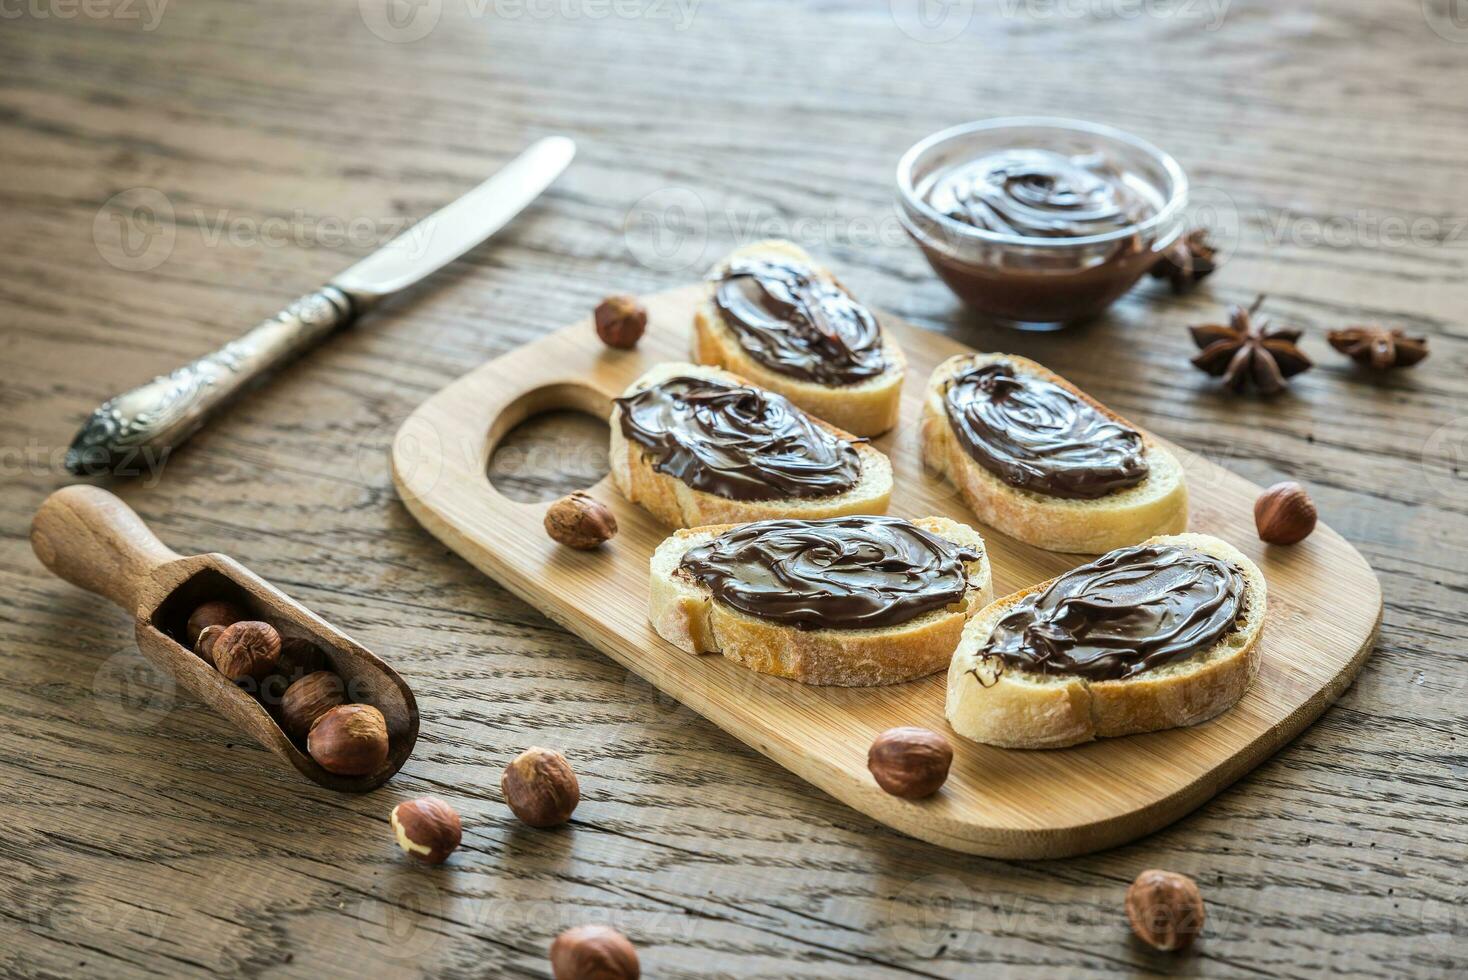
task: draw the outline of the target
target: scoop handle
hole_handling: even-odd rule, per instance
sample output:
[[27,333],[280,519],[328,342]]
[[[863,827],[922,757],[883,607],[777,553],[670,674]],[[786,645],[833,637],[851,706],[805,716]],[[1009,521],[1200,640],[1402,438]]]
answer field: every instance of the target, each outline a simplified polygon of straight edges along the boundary
[[134,614],[140,614],[147,588],[153,583],[153,572],[161,565],[181,557],[165,546],[129,505],[111,493],[89,484],[65,486],[50,495],[34,515],[30,534],[33,551],[49,570],[76,586],[105,597]]

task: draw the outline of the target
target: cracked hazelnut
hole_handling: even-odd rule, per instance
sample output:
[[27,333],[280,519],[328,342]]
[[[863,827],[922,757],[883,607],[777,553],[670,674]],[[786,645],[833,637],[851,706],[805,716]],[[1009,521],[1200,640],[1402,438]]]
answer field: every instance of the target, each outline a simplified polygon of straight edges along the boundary
[[518,818],[532,827],[542,828],[562,824],[569,820],[579,801],[579,784],[572,768],[560,752],[540,747],[531,747],[512,760],[502,775],[501,786],[506,802]]
[[213,647],[218,638],[224,631],[226,627],[218,625],[211,625],[204,628],[198,635],[194,648],[194,652],[211,667],[215,666],[213,654]]
[[317,719],[326,712],[344,703],[344,687],[341,677],[329,671],[316,671],[301,678],[288,686],[280,699],[281,725],[288,734],[297,739],[306,737]]
[[623,349],[632,349],[644,334],[648,319],[646,308],[636,298],[625,295],[615,295],[605,299],[597,306],[594,317],[597,334],[604,343],[614,348]]
[[868,753],[868,767],[879,786],[889,794],[908,799],[924,798],[937,792],[946,780],[953,757],[952,746],[944,736],[927,729],[916,727],[898,727],[883,732],[873,742]]
[[389,743],[385,719],[379,710],[370,705],[352,704],[334,707],[319,716],[310,729],[307,738],[307,751],[322,768],[339,775],[356,776],[369,775],[381,767],[387,759]]
[[616,519],[607,507],[584,492],[576,491],[551,505],[544,518],[544,526],[550,537],[558,542],[580,550],[591,550],[615,536],[618,530]]
[[554,980],[637,980],[640,976],[640,965],[636,951],[630,941],[618,931],[603,925],[585,925],[571,928],[557,936],[549,950]]
[[195,609],[188,618],[186,625],[186,635],[189,645],[196,648],[200,634],[209,626],[225,627],[246,619],[247,615],[240,607],[229,601],[217,600],[204,603]]
[[1205,917],[1204,903],[1195,880],[1185,875],[1155,869],[1143,870],[1128,889],[1125,901],[1126,912],[1133,931],[1144,942],[1156,949],[1164,951],[1181,950],[1190,945],[1202,929]]
[[1261,493],[1255,502],[1254,513],[1259,536],[1266,543],[1285,545],[1297,543],[1311,534],[1317,522],[1317,510],[1307,491],[1297,482],[1287,481],[1273,485]]
[[461,818],[451,806],[439,798],[428,796],[398,804],[390,813],[390,822],[399,846],[414,858],[429,864],[441,864],[460,845],[462,834]]
[[274,670],[280,655],[281,642],[278,632],[267,623],[247,620],[234,623],[226,627],[213,641],[210,651],[216,670],[233,681],[262,680]]

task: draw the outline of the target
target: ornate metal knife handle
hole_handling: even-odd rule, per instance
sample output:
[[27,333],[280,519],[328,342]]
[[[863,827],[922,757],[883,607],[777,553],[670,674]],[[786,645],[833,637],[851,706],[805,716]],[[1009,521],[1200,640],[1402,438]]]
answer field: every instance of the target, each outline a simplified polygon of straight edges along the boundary
[[359,311],[351,296],[334,286],[327,286],[297,299],[282,311],[225,346],[144,385],[111,398],[94,411],[69,448],[65,462],[71,473],[82,475],[156,469],[172,448],[183,442],[229,400],[332,333],[349,325]]

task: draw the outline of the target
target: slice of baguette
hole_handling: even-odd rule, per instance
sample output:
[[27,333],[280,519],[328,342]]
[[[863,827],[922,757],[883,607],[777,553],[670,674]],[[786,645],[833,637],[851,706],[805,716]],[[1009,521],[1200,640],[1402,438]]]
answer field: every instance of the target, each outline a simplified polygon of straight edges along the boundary
[[896,684],[932,674],[948,664],[968,618],[992,598],[991,568],[982,537],[972,528],[946,518],[934,517],[913,520],[914,524],[945,539],[979,549],[981,558],[967,564],[969,589],[958,607],[929,612],[895,627],[845,630],[803,630],[751,616],[715,600],[707,589],[678,569],[686,551],[716,538],[737,524],[680,530],[663,542],[651,558],[650,619],[658,634],[689,654],[716,653],[753,670],[814,685],[869,686]]
[[[1099,738],[1121,736],[1195,724],[1220,714],[1239,701],[1258,673],[1260,658],[1258,646],[1266,611],[1266,582],[1256,565],[1228,543],[1208,535],[1191,533],[1154,538],[1144,543],[1172,544],[1201,551],[1230,563],[1243,572],[1245,583],[1243,622],[1210,649],[1121,680],[1091,681],[1081,677],[1028,672],[978,655],[998,621],[1025,596],[1046,589],[1053,580],[1028,587],[992,603],[969,622],[950,666],[947,681],[946,715],[955,732],[969,739],[1003,747],[1032,749],[1065,747]],[[985,678],[982,682],[972,674],[975,669]]]
[[[893,487],[892,465],[886,456],[867,442],[854,442],[861,466],[857,484],[844,492],[826,497],[750,501],[729,499],[694,488],[674,477],[656,470],[644,448],[624,437],[620,424],[621,410],[615,404],[609,421],[612,482],[627,499],[642,506],[663,523],[676,527],[745,522],[783,517],[808,520],[853,514],[885,514]],[[717,367],[673,362],[655,366],[627,387],[624,396],[672,378],[685,376],[725,381],[731,384],[747,385],[751,382]],[[838,438],[853,441],[858,438],[813,416],[812,421]]]
[[[796,405],[859,436],[874,437],[897,425],[906,357],[887,331],[881,331],[888,368],[880,375],[851,385],[828,386],[782,374],[767,367],[746,354],[736,334],[727,326],[713,300],[716,284],[710,283],[706,299],[696,309],[694,321],[693,359],[699,363],[717,365],[733,371],[758,385],[785,395]],[[766,240],[737,249],[719,262],[712,273],[716,279],[735,258],[756,257],[793,260],[830,276],[829,271],[815,263],[811,256],[795,244],[779,240]]]
[[1011,486],[971,457],[954,432],[944,403],[947,381],[975,367],[1003,360],[1023,374],[1035,376],[1065,388],[1113,420],[1137,428],[1058,375],[1027,358],[1001,353],[950,356],[935,369],[926,391],[921,427],[921,448],[924,465],[956,486],[972,511],[984,523],[1022,541],[1050,551],[1097,554],[1138,542],[1152,535],[1183,532],[1187,527],[1188,497],[1183,472],[1175,457],[1146,432],[1141,432],[1149,474],[1140,484],[1094,499],[1065,499]]

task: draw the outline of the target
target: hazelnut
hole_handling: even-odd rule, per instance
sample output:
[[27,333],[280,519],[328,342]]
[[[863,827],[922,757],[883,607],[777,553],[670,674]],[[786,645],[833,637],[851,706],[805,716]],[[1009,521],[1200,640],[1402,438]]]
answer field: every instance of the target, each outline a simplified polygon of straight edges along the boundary
[[208,626],[228,626],[247,618],[247,614],[237,605],[229,601],[217,600],[204,603],[195,609],[188,618],[186,625],[186,635],[190,647],[196,647],[200,633]]
[[1254,505],[1254,514],[1259,537],[1267,543],[1285,545],[1297,543],[1311,534],[1317,522],[1317,510],[1307,491],[1297,482],[1287,481],[1273,485],[1259,495]]
[[213,647],[218,638],[224,631],[226,627],[218,625],[211,625],[205,627],[198,635],[194,647],[194,651],[198,656],[212,667],[216,665],[213,655]]
[[607,507],[584,492],[576,491],[552,504],[544,517],[544,526],[550,537],[558,542],[580,550],[591,550],[615,536],[618,530],[616,519]]
[[637,980],[640,976],[640,965],[635,948],[625,936],[610,927],[602,925],[585,925],[571,928],[557,936],[550,947],[550,958],[554,980]]
[[279,659],[281,640],[276,630],[267,623],[247,620],[234,623],[226,628],[214,639],[210,649],[212,658],[219,672],[233,681],[261,680],[273,671]]
[[389,744],[385,719],[378,709],[370,705],[350,704],[331,708],[317,718],[307,736],[307,751],[322,768],[339,775],[355,776],[368,775],[378,770],[387,760]]
[[1126,893],[1125,906],[1132,929],[1141,940],[1156,949],[1166,951],[1181,950],[1190,945],[1202,929],[1205,917],[1205,907],[1196,882],[1189,876],[1150,868],[1139,874]]
[[620,349],[632,349],[645,332],[648,316],[646,309],[636,298],[625,295],[614,295],[603,300],[595,310],[595,324],[597,333],[601,340],[609,346]]
[[501,786],[506,802],[518,818],[532,827],[542,828],[562,824],[569,820],[579,801],[579,785],[572,768],[560,752],[540,747],[531,747],[512,760],[502,775]]
[[927,729],[916,727],[898,727],[883,732],[873,741],[868,754],[868,767],[880,787],[890,794],[907,799],[920,799],[936,793],[946,781],[953,756],[952,746],[944,736]]
[[323,651],[313,641],[300,637],[283,638],[279,666],[280,672],[293,681],[316,672],[330,669],[331,665]]
[[288,734],[297,739],[305,738],[318,718],[329,710],[344,703],[344,687],[341,677],[329,671],[317,671],[300,678],[286,688],[280,699],[281,725]]
[[439,798],[428,796],[397,804],[390,813],[390,822],[398,843],[403,850],[419,860],[429,864],[441,864],[460,845],[462,833],[461,818],[451,806]]

